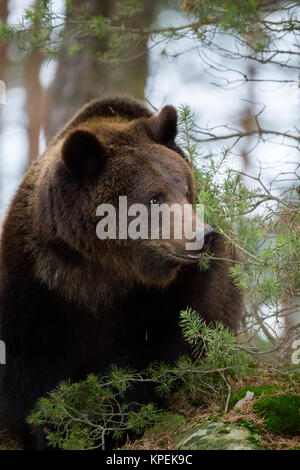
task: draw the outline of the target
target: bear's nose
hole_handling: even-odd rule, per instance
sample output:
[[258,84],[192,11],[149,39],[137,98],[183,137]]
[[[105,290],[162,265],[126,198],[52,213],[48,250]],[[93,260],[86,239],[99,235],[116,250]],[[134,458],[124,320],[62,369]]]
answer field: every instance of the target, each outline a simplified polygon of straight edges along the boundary
[[203,234],[203,229],[199,232],[197,232],[196,239],[197,240],[201,240],[202,244],[201,248],[200,249],[195,251],[195,253],[201,253],[205,252],[209,250],[215,238],[216,234],[215,230],[209,225],[205,225],[204,229],[204,233]]
[[202,251],[206,251],[209,250],[215,238],[216,234],[215,230],[209,225],[206,225],[204,231],[204,241],[202,249]]
[[199,259],[201,256],[201,254],[209,250],[213,243],[217,234],[216,232],[209,224],[205,224],[203,228],[203,222],[201,229],[197,229],[196,236],[191,244],[186,243],[186,252],[188,257],[192,259]]

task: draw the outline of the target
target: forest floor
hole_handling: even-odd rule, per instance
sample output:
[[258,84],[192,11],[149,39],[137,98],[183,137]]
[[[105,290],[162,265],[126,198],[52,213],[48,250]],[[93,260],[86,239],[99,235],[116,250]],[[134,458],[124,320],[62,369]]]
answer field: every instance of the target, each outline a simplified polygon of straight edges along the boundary
[[1,451],[6,450],[22,450],[22,445],[12,438],[10,437],[8,433],[0,429],[0,449]]
[[[174,449],[177,434],[193,428],[200,424],[215,422],[221,422],[227,425],[243,425],[252,431],[254,438],[258,437],[259,448],[266,450],[300,450],[300,374],[269,369],[261,369],[249,377],[244,377],[231,384],[231,396],[228,411],[224,412],[225,396],[218,400],[214,399],[203,402],[202,406],[194,407],[189,405],[180,392],[174,402],[174,415],[170,421],[146,431],[142,437],[134,442],[127,442],[123,448],[134,450],[143,449],[170,450]],[[292,409],[290,403],[286,406],[284,399],[277,410],[271,410],[273,414],[277,412],[277,416],[271,415],[271,421],[266,413],[265,417],[254,411],[254,403],[264,400],[278,400],[289,398],[296,398],[297,409]],[[247,402],[240,408],[233,408],[237,401],[244,398],[248,390],[254,392],[254,399]],[[182,421],[182,415],[186,418]]]

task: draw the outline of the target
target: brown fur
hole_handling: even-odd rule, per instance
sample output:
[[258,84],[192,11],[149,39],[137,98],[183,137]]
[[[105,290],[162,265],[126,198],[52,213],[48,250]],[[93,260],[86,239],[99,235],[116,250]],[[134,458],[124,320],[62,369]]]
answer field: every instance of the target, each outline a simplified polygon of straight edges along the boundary
[[94,101],[83,108],[52,141],[44,154],[27,173],[12,203],[4,224],[1,243],[0,288],[1,327],[0,338],[6,340],[8,363],[2,370],[0,397],[3,420],[14,433],[22,436],[27,446],[43,447],[40,440],[32,441],[24,420],[37,398],[46,393],[63,379],[78,380],[90,372],[103,372],[114,363],[120,366],[127,364],[140,370],[155,360],[172,361],[189,351],[178,326],[179,311],[188,305],[195,309],[209,322],[221,321],[234,331],[238,328],[242,307],[242,300],[229,275],[231,253],[220,236],[216,236],[212,248],[216,258],[228,258],[227,262],[214,260],[208,272],[200,272],[195,264],[189,264],[183,257],[185,240],[98,240],[96,236],[96,207],[103,203],[117,204],[119,195],[127,195],[129,205],[135,202],[147,204],[152,196],[159,194],[163,202],[185,204],[195,201],[195,189],[192,171],[174,141],[177,126],[176,111],[168,106],[156,117],[141,103],[127,98],[114,98]]

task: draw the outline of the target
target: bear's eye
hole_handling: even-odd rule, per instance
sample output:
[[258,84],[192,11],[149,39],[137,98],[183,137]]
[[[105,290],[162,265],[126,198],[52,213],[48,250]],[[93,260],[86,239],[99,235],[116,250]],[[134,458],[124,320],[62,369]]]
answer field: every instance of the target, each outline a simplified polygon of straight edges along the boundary
[[151,205],[160,204],[160,198],[159,196],[155,196],[151,198],[149,202],[150,204]]

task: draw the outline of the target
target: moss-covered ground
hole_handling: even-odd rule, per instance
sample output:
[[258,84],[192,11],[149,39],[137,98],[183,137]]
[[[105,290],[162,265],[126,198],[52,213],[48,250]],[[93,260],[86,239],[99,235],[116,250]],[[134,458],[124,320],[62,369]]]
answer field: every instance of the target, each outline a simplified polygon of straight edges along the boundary
[[[255,365],[250,375],[230,384],[231,390],[228,411],[224,413],[224,404],[226,400],[226,396],[208,400],[204,397],[202,405],[196,407],[189,404],[181,393],[174,397],[170,407],[175,411],[170,423],[166,421],[146,431],[142,438],[132,443],[128,442],[124,448],[131,449],[174,449],[175,435],[201,424],[212,422],[220,422],[230,425],[242,425],[251,430],[253,440],[263,449],[270,450],[300,450],[300,374],[287,368],[276,370],[272,368],[261,368]],[[235,403],[245,397],[247,391],[252,391],[254,395],[253,399],[245,404],[241,409],[234,408]]]
[[[177,393],[170,402],[170,413],[166,419],[152,428],[146,431],[142,437],[134,442],[127,442],[124,448],[129,449],[174,449],[174,436],[197,425],[212,422],[221,422],[227,425],[236,424],[244,426],[251,430],[253,440],[260,443],[262,448],[272,450],[280,449],[293,450],[300,450],[300,376],[299,371],[286,369],[276,370],[272,368],[262,368],[254,365],[252,371],[248,376],[230,384],[230,397],[228,411],[224,411],[225,403],[228,395],[212,398],[203,397],[202,403],[190,404],[181,391]],[[7,433],[0,429],[0,450],[11,449],[21,449],[20,444],[11,439]],[[235,404],[244,397],[247,391],[253,391],[254,398],[239,409],[234,408]]]

